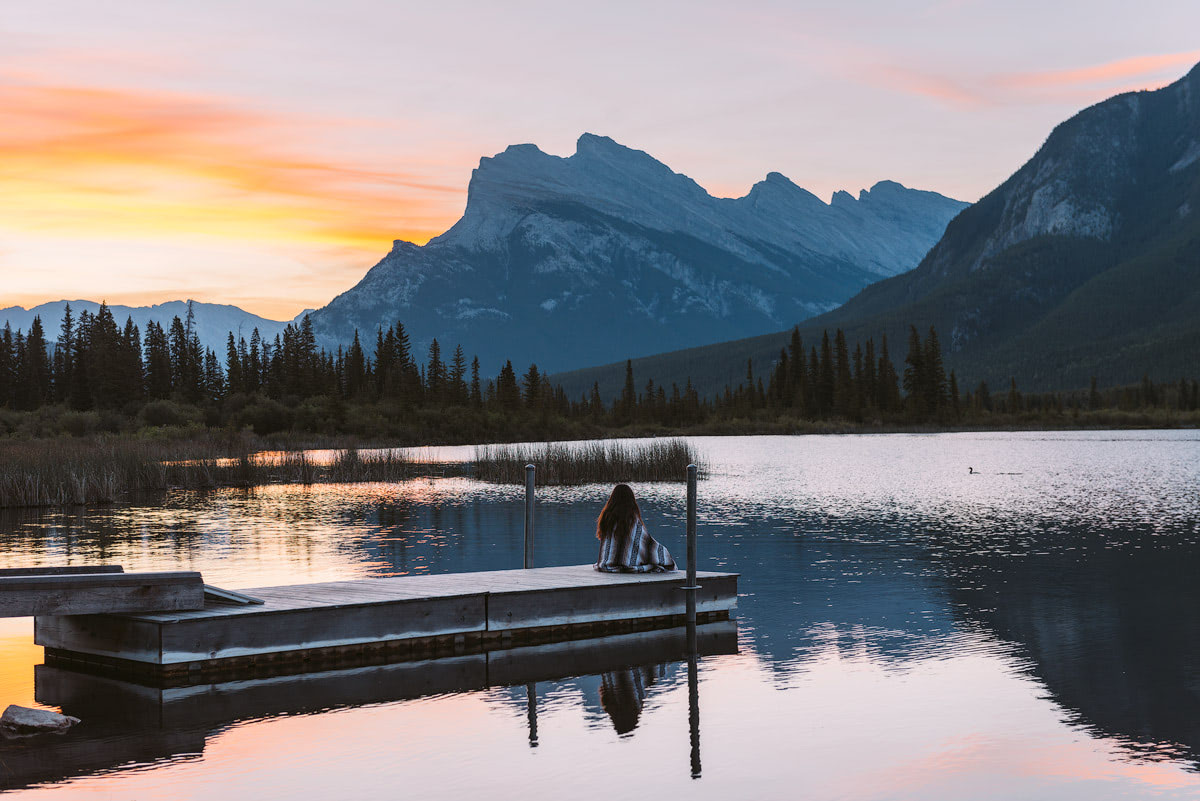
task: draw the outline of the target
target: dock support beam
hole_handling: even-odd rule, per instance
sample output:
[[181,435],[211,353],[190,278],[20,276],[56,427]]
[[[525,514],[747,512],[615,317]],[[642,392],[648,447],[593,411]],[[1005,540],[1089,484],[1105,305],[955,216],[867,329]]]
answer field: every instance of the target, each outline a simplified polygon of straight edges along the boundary
[[524,534],[524,560],[523,567],[530,570],[534,565],[534,499],[536,466],[528,463],[525,468],[526,481],[525,515]]

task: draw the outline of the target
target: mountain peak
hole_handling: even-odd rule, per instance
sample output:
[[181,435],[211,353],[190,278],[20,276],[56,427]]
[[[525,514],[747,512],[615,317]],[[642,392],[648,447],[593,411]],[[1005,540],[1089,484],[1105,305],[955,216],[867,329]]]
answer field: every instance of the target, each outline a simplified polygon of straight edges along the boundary
[[585,132],[578,139],[576,145],[576,154],[595,152],[630,153],[642,153],[619,143],[607,136]]

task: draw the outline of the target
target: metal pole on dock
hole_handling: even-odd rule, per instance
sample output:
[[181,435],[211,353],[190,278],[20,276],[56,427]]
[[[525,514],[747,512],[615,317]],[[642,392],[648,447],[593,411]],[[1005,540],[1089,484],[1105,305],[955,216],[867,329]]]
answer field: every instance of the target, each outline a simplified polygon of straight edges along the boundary
[[698,587],[696,582],[697,562],[696,552],[697,502],[697,479],[698,469],[694,463],[687,466],[687,524],[686,583],[684,587],[686,594],[686,620],[689,627],[689,651],[695,652],[696,594]]
[[524,533],[524,559],[523,568],[528,569],[533,568],[534,560],[534,499],[536,466],[528,463],[525,468],[526,476],[525,518]]

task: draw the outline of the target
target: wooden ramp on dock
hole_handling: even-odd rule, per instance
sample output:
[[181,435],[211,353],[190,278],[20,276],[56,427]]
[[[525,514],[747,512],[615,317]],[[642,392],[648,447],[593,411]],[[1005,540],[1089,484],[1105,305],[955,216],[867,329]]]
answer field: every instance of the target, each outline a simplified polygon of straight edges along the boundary
[[[602,636],[627,631],[669,628],[685,623],[685,574],[678,572],[651,574],[608,574],[584,565],[578,566],[356,580],[242,590],[263,602],[259,605],[236,605],[211,601],[199,610],[127,615],[38,616],[35,621],[35,641],[46,648],[46,663],[130,675],[166,686],[184,686],[231,673],[291,672],[365,661],[398,661],[497,650],[528,644]],[[697,609],[699,622],[726,619],[736,606],[737,574],[698,573]]]

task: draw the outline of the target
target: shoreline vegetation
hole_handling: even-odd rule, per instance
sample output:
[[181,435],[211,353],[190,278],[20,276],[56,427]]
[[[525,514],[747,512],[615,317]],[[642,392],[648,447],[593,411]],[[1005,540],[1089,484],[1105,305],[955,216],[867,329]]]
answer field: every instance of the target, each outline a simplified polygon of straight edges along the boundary
[[[762,417],[710,422],[680,430],[653,425],[567,433],[558,441],[535,445],[444,440],[403,442],[342,436],[260,437],[251,433],[177,428],[131,433],[31,439],[0,438],[0,507],[55,507],[110,504],[143,493],[172,489],[201,490],[229,487],[246,488],[279,484],[386,482],[456,474],[494,483],[524,483],[524,464],[536,463],[538,486],[624,481],[682,481],[687,463],[699,463],[702,478],[708,467],[683,438],[689,436],[773,436],[969,433],[976,432],[1200,429],[1200,416],[1194,413],[1107,410],[1054,415],[995,415],[984,421],[954,425],[807,420]],[[424,445],[475,445],[475,461],[452,465],[407,458],[389,449],[419,448]],[[305,451],[333,450],[332,459],[316,460]],[[650,443],[624,444],[621,439],[654,438]],[[602,437],[618,441],[609,443],[588,442]]]
[[93,505],[106,504],[138,494],[173,489],[212,489],[220,487],[253,487],[274,484],[348,483],[405,480],[425,474],[421,466],[391,451],[363,454],[356,448],[339,449],[330,460],[314,460],[305,450],[249,452],[241,443],[212,437],[151,441],[110,436],[87,439],[61,439],[0,444],[0,508]]
[[477,446],[472,462],[446,463],[410,459],[390,448],[338,447],[330,458],[314,458],[308,451],[271,449],[249,452],[245,438],[200,437],[193,439],[148,441],[109,436],[89,439],[61,439],[23,442],[11,441],[0,443],[0,508],[104,505],[145,493],[177,489],[249,488],[277,484],[395,482],[425,477],[462,475],[491,483],[525,483],[525,465],[536,464],[538,486],[567,485],[623,481],[646,482],[684,481],[688,464],[698,463],[703,478],[706,467],[688,443],[681,438],[664,438],[641,443],[597,442],[516,445],[502,444]]
[[[640,390],[629,361],[620,395],[605,400],[598,387],[574,400],[533,364],[521,375],[507,361],[492,380],[458,346],[447,359],[435,338],[424,361],[415,356],[402,322],[376,332],[372,352],[358,340],[333,354],[317,348],[308,316],[268,343],[254,331],[249,342],[229,336],[224,360],[201,345],[191,320],[149,325],[144,337],[130,319],[121,329],[105,304],[94,314],[65,312],[56,341],[49,341],[38,318],[27,333],[0,330],[0,506],[105,503],[142,491],[291,482],[400,480],[431,472],[431,465],[394,458],[376,463],[357,449],[707,435],[875,433],[990,430],[1200,427],[1200,382],[1194,379],[1100,388],[1024,394],[1011,379],[1005,389],[960,389],[954,370],[946,371],[937,331],[909,330],[906,355],[898,371],[886,338],[850,344],[840,330],[807,344],[794,329],[790,342],[770,365],[747,364],[743,380],[712,397],[702,397],[690,381],[666,387],[649,378]],[[598,481],[639,480],[619,472],[630,465],[614,451],[603,458],[583,447],[572,452],[546,451],[548,482],[594,475]],[[325,448],[341,451],[333,461],[316,465],[299,450]],[[506,451],[490,451],[488,467],[506,476]],[[275,462],[251,455],[265,451],[289,452]],[[644,475],[662,475],[655,459],[648,455]]]

